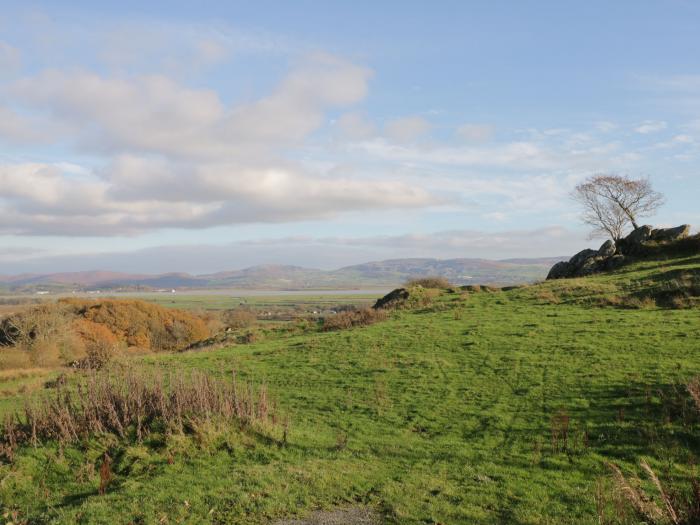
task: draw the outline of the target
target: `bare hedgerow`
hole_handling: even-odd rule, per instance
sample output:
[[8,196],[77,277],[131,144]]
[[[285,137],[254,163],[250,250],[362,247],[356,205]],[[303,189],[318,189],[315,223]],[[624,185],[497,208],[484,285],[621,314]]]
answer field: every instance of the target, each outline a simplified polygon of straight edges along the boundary
[[23,412],[6,416],[0,435],[0,457],[11,462],[17,447],[26,444],[36,445],[53,439],[64,445],[77,442],[96,434],[111,434],[123,439],[135,439],[140,442],[154,429],[162,429],[168,433],[189,433],[205,422],[229,422],[243,427],[266,421],[272,412],[264,385],[256,389],[250,384],[237,384],[235,372],[231,380],[213,377],[201,372],[172,372],[166,375],[155,371],[144,371],[129,365],[113,366],[97,371],[87,371],[76,384],[58,384],[53,394],[27,404]]

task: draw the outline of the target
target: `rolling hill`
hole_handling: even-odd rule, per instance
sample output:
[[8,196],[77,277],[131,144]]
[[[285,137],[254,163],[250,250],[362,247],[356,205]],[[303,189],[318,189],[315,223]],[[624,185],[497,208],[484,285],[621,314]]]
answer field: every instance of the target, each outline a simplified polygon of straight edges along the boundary
[[373,262],[349,266],[334,270],[324,270],[287,265],[261,265],[243,269],[200,275],[193,275],[185,273],[170,273],[155,275],[130,274],[106,271],[98,271],[0,276],[0,284],[13,291],[32,290],[40,287],[113,289],[134,287],[158,289],[163,288],[186,288],[191,289],[224,288],[298,290],[311,289],[352,289],[366,287],[388,287],[397,286],[409,278],[436,275],[442,276],[457,284],[512,284],[536,281],[545,277],[549,268],[566,257],[526,259],[497,261],[465,258],[444,260],[427,258],[398,259]]

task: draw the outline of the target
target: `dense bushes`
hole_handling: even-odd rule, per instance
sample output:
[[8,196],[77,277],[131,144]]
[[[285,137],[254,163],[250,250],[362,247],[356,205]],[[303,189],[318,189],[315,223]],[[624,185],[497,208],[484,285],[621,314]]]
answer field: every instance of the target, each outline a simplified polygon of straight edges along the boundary
[[59,305],[64,304],[72,308],[76,315],[106,327],[122,342],[129,346],[149,350],[175,350],[210,336],[204,320],[182,310],[164,308],[155,304],[137,300],[107,300],[95,302],[78,299],[59,300]]
[[429,289],[446,289],[451,287],[450,282],[445,278],[438,276],[427,276],[429,277],[416,278],[408,280],[405,284],[405,288],[421,287]]
[[79,349],[80,353],[84,355],[88,362],[86,363],[91,367],[99,367],[108,361],[114,354],[119,345],[119,340],[110,329],[106,326],[84,318],[74,319],[72,324],[73,330],[78,336],[76,343],[82,345]]
[[242,308],[233,309],[224,311],[221,315],[221,321],[227,328],[236,329],[247,328],[254,324],[257,320],[257,317],[253,311]]
[[367,326],[387,318],[387,314],[385,311],[366,308],[359,310],[352,310],[339,312],[333,315],[324,318],[322,328],[327,331],[347,329],[358,326]]
[[0,320],[0,368],[31,366],[53,366],[75,362],[82,362],[92,366],[99,366],[121,349],[136,349],[146,351],[172,351],[181,349],[210,336],[210,331],[203,319],[184,311],[165,308],[154,304],[136,300],[109,300],[95,301],[73,298],[60,300],[56,303],[38,305]]
[[41,304],[5,318],[0,323],[0,368],[19,368],[31,366],[52,366],[84,357],[84,354],[74,332],[71,329],[71,313],[65,305],[51,304]]
[[402,288],[396,289],[376,301],[373,307],[376,310],[403,309],[410,309],[428,307],[440,295],[441,291],[435,288],[428,288],[418,285],[407,288]]

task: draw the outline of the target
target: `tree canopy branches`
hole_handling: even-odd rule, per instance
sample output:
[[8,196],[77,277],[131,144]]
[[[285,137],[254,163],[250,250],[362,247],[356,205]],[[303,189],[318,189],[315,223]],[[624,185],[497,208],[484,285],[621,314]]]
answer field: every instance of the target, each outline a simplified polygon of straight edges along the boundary
[[602,174],[596,175],[577,185],[572,194],[573,198],[583,206],[582,220],[593,227],[592,236],[609,236],[616,241],[622,238],[626,228],[629,224],[635,229],[639,227],[637,222],[640,218],[652,215],[664,202],[664,196],[653,189],[648,179],[634,179],[624,176]]

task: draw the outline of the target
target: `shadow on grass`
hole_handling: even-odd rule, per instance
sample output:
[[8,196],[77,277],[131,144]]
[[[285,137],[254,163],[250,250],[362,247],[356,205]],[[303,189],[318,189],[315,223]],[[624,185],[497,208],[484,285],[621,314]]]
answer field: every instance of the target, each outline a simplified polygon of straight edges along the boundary
[[632,383],[624,385],[614,385],[596,389],[586,395],[590,404],[587,409],[562,409],[570,419],[571,428],[587,432],[588,447],[592,450],[608,457],[633,461],[640,456],[657,454],[660,450],[683,449],[700,450],[699,414],[684,385],[668,383],[651,385],[642,383]]

